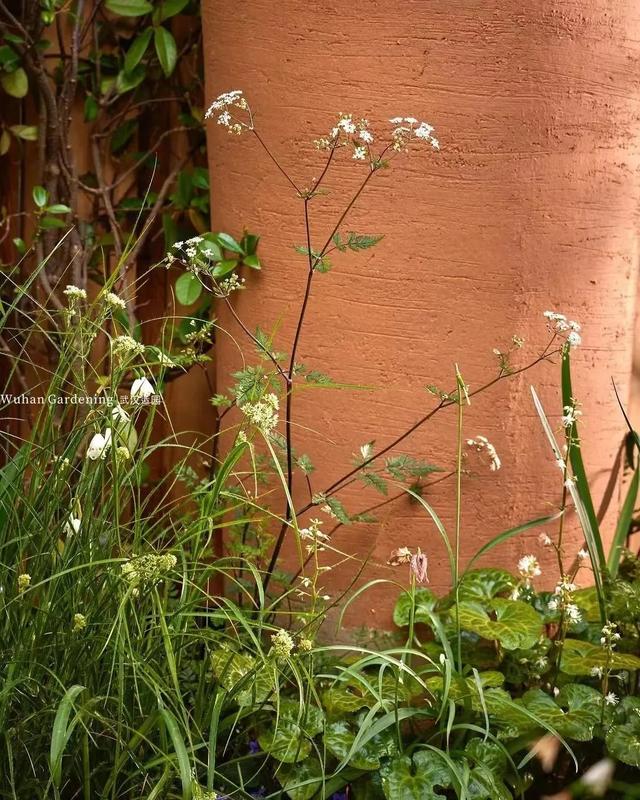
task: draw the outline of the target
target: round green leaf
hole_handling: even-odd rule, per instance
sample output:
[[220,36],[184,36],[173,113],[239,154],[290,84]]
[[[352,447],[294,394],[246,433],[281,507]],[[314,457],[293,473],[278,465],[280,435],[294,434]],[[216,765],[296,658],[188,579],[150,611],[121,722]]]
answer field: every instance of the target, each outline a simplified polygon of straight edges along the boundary
[[202,292],[202,285],[195,275],[189,272],[186,272],[177,279],[175,286],[176,296],[179,302],[184,305],[190,305],[196,302],[199,298]]
[[163,71],[166,76],[171,75],[175,68],[177,59],[177,48],[175,40],[172,34],[161,26],[154,29],[154,46]]
[[613,726],[607,734],[606,739],[607,748],[612,756],[620,761],[633,767],[640,768],[640,732],[630,724]]
[[[435,609],[438,599],[430,589],[420,587],[415,592],[415,598],[414,621],[423,623],[430,624],[431,620],[431,612]],[[408,626],[411,618],[412,602],[412,598],[410,592],[403,592],[399,597],[396,603],[393,613],[393,620],[395,625],[402,627]]]
[[323,780],[323,769],[317,757],[312,756],[299,763],[292,765],[283,764],[276,772],[276,777],[288,796],[292,800],[309,800],[316,797]]
[[594,668],[634,671],[640,669],[640,658],[634,655],[615,651],[610,655],[603,647],[584,641],[566,638],[563,645],[560,668],[565,674],[574,675],[590,675]]
[[6,93],[15,98],[22,98],[26,96],[29,87],[27,75],[23,68],[19,67],[12,72],[3,74],[0,80],[2,86]]
[[445,789],[451,785],[451,775],[449,767],[441,756],[433,751],[418,751],[412,757],[406,756],[396,757],[381,769],[382,783],[385,796],[388,800],[446,800],[445,795],[435,790],[440,788]]
[[[530,606],[522,601],[495,598],[482,604],[474,602],[463,602],[459,604],[458,609],[460,624],[464,630],[472,631],[486,639],[499,641],[505,649],[531,648],[538,640],[541,634],[542,620],[539,614]],[[495,618],[489,615],[488,611],[492,612]],[[454,608],[451,614],[455,614]]]

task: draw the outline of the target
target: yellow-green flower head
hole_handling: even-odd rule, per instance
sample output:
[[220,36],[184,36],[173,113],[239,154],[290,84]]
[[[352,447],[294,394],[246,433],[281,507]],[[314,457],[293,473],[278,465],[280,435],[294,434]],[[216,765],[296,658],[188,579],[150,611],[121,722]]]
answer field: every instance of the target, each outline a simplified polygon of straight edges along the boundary
[[18,590],[21,594],[28,589],[31,584],[31,578],[30,574],[26,573],[21,573],[17,579]]
[[121,573],[126,580],[135,590],[141,587],[149,588],[162,581],[166,574],[177,565],[177,558],[172,554],[147,554],[130,559],[121,565]]
[[75,613],[73,619],[74,623],[73,628],[74,633],[80,632],[86,628],[87,622],[86,617],[80,613]]
[[271,636],[272,644],[272,653],[279,659],[285,659],[289,658],[294,647],[294,642],[290,634],[285,629],[280,629],[279,631]]

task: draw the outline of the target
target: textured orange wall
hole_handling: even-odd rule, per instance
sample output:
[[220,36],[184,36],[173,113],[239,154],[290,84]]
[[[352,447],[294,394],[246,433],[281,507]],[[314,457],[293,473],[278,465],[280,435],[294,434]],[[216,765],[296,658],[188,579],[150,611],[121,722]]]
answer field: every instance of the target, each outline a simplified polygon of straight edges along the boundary
[[[318,464],[313,487],[318,491],[345,472],[360,444],[373,439],[381,447],[425,412],[434,401],[423,390],[428,383],[451,387],[455,361],[472,389],[496,372],[492,347],[505,347],[513,333],[526,338],[525,358],[547,341],[541,313],[548,308],[564,311],[584,324],[584,345],[575,356],[575,390],[584,404],[584,449],[589,471],[602,491],[623,431],[609,382],[613,376],[626,397],[630,370],[637,261],[640,142],[640,7],[631,0],[488,2],[322,0],[309,4],[297,0],[205,1],[205,51],[209,97],[236,87],[243,89],[256,113],[257,126],[298,182],[307,185],[323,163],[311,140],[329,130],[340,110],[368,117],[374,129],[387,129],[389,116],[412,115],[435,124],[442,148],[439,154],[419,150],[373,178],[345,229],[386,235],[381,245],[363,254],[337,257],[333,273],[316,276],[299,359],[341,381],[377,386],[376,392],[309,391],[298,397],[295,444]],[[209,126],[215,228],[239,232],[243,226],[262,234],[263,274],[251,277],[249,291],[235,297],[236,310],[250,326],[281,324],[277,347],[288,350],[307,269],[290,245],[305,242],[300,203],[250,136],[230,137],[213,121]],[[529,386],[533,381],[557,420],[559,366],[545,366],[498,386],[473,402],[467,414],[466,435],[484,434],[495,443],[504,465],[499,473],[484,472],[464,481],[463,554],[468,555],[498,531],[546,511],[559,500],[559,478],[530,401]],[[372,557],[366,576],[405,577],[384,565],[394,546],[419,544],[430,557],[431,587],[443,591],[448,579],[443,547],[426,516],[404,500],[383,508],[379,525],[342,527],[333,544],[347,552]],[[323,240],[364,168],[343,155],[326,183],[332,194],[313,202],[313,240]],[[450,408],[412,437],[401,450],[449,467],[455,458],[454,413]],[[394,593],[380,585],[359,602],[349,624],[385,625]],[[525,552],[540,552],[535,531],[497,550],[490,562],[511,565]],[[235,343],[226,339],[216,353],[219,390],[242,361]],[[448,525],[452,524],[453,486],[450,480],[429,491],[428,498]],[[361,509],[379,496],[351,486],[342,496],[349,509]],[[347,565],[332,573],[333,592],[347,583],[355,568]],[[238,338],[241,332],[226,315],[221,322]],[[547,581],[555,579],[547,552]],[[582,543],[574,525],[575,550]]]

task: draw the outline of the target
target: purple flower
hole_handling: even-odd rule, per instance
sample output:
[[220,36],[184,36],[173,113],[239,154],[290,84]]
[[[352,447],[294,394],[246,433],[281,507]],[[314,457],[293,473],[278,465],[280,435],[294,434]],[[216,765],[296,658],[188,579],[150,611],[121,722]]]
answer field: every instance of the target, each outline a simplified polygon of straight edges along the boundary
[[348,800],[347,792],[346,788],[345,791],[341,792],[337,792],[332,795],[330,799],[331,800]]
[[260,752],[261,750],[260,746],[257,740],[253,739],[249,741],[248,745],[248,749],[250,754],[256,754]]
[[419,583],[423,583],[428,581],[427,573],[428,563],[427,556],[419,551],[411,557],[410,565],[410,569]]

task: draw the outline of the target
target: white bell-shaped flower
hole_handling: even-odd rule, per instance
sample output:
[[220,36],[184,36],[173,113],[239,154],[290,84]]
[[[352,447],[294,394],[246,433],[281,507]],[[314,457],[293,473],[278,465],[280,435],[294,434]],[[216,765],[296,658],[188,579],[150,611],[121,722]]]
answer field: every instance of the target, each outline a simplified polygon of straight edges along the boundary
[[111,445],[111,428],[107,428],[104,435],[100,433],[96,433],[92,438],[87,449],[87,457],[92,460],[96,460],[102,458],[106,458],[107,451]]
[[134,380],[131,387],[130,394],[130,400],[146,400],[153,395],[154,395],[155,391],[153,384],[145,377],[141,377]]

